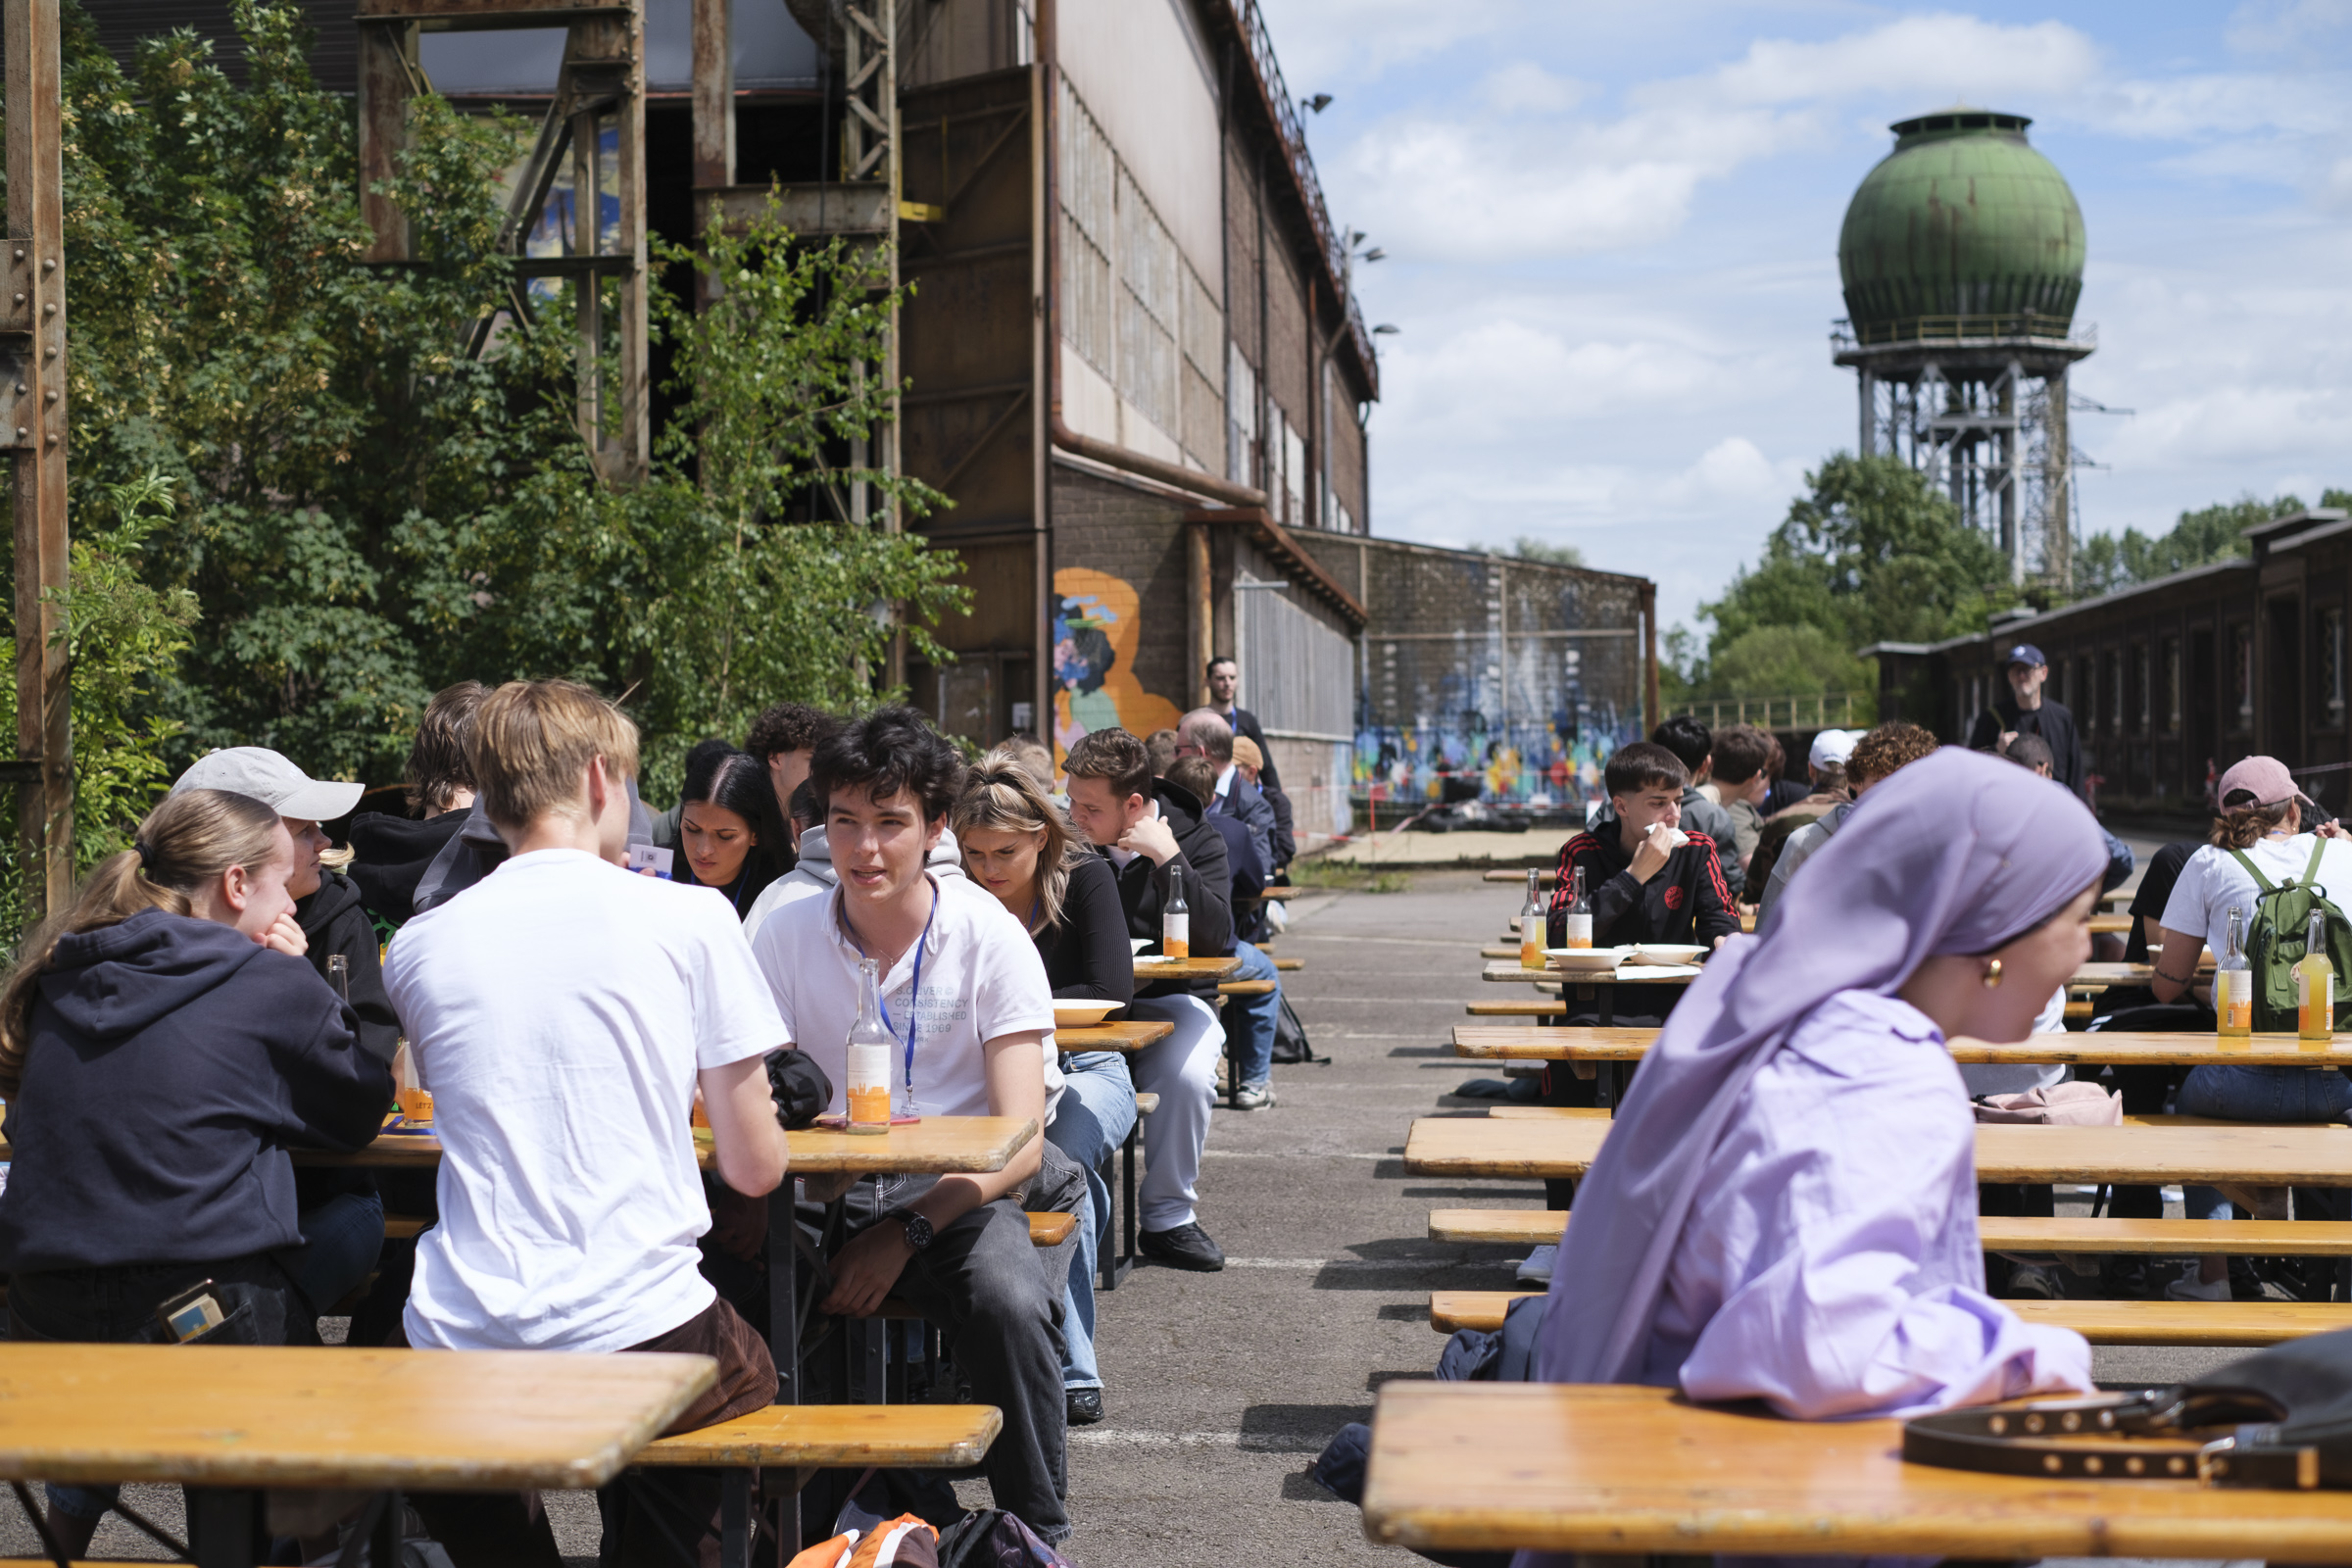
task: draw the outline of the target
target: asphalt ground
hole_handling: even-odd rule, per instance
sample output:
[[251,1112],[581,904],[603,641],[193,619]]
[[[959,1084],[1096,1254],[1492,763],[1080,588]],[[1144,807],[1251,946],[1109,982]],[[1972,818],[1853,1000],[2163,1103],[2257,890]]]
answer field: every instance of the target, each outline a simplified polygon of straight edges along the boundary
[[[1497,940],[1516,911],[1519,894],[1469,871],[1409,872],[1405,891],[1318,893],[1293,904],[1293,925],[1274,951],[1307,965],[1282,978],[1324,1064],[1276,1067],[1277,1105],[1251,1113],[1217,1110],[1204,1160],[1200,1219],[1229,1255],[1223,1273],[1194,1274],[1144,1264],[1100,1303],[1098,1347],[1106,1386],[1106,1421],[1071,1433],[1068,1493],[1076,1530],[1064,1551],[1083,1568],[1129,1564],[1220,1568],[1232,1561],[1408,1564],[1422,1559],[1364,1541],[1356,1512],[1306,1479],[1305,1466],[1343,1424],[1369,1418],[1376,1390],[1389,1379],[1428,1377],[1444,1342],[1427,1327],[1426,1299],[1434,1288],[1509,1289],[1518,1253],[1496,1247],[1438,1245],[1425,1237],[1432,1206],[1538,1206],[1536,1183],[1409,1178],[1399,1159],[1409,1121],[1438,1107],[1454,1084],[1494,1070],[1454,1058],[1446,1042],[1466,1001],[1496,991],[1478,980],[1479,949]],[[2096,1352],[2102,1380],[2171,1382],[2224,1362],[2233,1353],[2121,1348]],[[549,1494],[561,1541],[574,1562],[593,1563],[598,1534],[592,1497]],[[31,1554],[38,1546],[14,1498],[0,1491],[0,1553]],[[158,1547],[111,1517],[93,1546],[96,1556],[160,1556]],[[176,1529],[181,1509],[176,1488],[130,1488],[132,1505]],[[961,1486],[967,1504],[985,1501],[985,1484]]]

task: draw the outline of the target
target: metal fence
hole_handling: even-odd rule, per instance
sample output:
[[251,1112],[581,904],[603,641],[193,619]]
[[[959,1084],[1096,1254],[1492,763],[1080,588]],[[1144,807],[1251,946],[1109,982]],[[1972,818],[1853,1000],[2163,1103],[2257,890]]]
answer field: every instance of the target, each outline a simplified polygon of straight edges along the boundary
[[1765,697],[1704,699],[1669,709],[1669,716],[1697,716],[1712,729],[1729,724],[1750,724],[1766,730],[1867,726],[1876,722],[1876,693],[1847,691]]

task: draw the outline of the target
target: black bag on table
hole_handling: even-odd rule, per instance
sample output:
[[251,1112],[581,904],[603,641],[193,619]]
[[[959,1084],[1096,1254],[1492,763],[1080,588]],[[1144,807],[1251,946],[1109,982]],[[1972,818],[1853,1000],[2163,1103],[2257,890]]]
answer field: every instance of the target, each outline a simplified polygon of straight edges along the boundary
[[2352,1489],[2352,1329],[2278,1345],[2186,1383],[2139,1393],[1946,1411],[1905,1422],[1902,1456],[1908,1461],[1953,1468],[2052,1478],[2158,1478],[2194,1476],[2217,1485],[2282,1490]]
[[805,1130],[813,1125],[830,1103],[833,1088],[825,1071],[806,1053],[792,1047],[767,1056],[765,1066],[780,1124],[787,1130]]

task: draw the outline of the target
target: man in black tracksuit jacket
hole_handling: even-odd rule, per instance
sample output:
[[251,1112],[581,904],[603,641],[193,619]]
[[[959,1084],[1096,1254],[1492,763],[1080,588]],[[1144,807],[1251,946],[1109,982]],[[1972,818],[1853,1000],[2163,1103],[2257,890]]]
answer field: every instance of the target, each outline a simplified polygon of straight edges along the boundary
[[[1230,956],[1234,942],[1229,867],[1222,839],[1191,792],[1152,776],[1143,742],[1123,729],[1090,732],[1069,750],[1066,764],[1072,824],[1113,864],[1129,934],[1157,951],[1172,876],[1180,871],[1189,916],[1189,947],[1192,957]],[[1137,1195],[1142,1251],[1163,1264],[1198,1271],[1221,1270],[1224,1255],[1196,1220],[1196,1190],[1225,1039],[1216,1014],[1216,981],[1166,981],[1139,985],[1130,1017],[1173,1023],[1174,1033],[1128,1055],[1129,1070],[1137,1090],[1160,1096],[1159,1109],[1143,1123],[1147,1175]]]
[[1712,950],[1719,940],[1741,930],[1712,838],[1696,832],[1661,858],[1643,842],[1653,826],[1675,827],[1680,821],[1680,798],[1689,785],[1690,771],[1673,752],[1655,743],[1634,743],[1611,755],[1604,773],[1611,805],[1592,829],[1571,837],[1561,852],[1547,924],[1552,944],[1560,946],[1576,869],[1582,868],[1592,918],[1592,942],[1597,947],[1646,943],[1694,944]]

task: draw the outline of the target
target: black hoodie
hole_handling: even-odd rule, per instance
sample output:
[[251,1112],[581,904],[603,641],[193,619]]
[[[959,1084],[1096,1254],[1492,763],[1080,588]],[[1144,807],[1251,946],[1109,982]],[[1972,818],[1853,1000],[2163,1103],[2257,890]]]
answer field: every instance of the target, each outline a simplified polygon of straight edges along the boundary
[[0,1268],[15,1273],[149,1263],[203,1263],[242,1257],[301,1241],[288,1145],[355,1151],[374,1138],[392,1096],[388,1066],[354,1043],[355,1021],[305,961],[261,947],[226,925],[147,909],[116,925],[60,938],[31,1008],[24,1076],[3,1127],[14,1152],[9,1183],[0,1196]]
[[394,1057],[401,1026],[382,980],[379,944],[374,924],[353,880],[332,871],[322,871],[320,889],[297,903],[296,916],[308,942],[308,960],[324,980],[329,956],[341,955],[350,960],[350,1002],[357,1015],[360,1044],[372,1054],[388,1063]]
[[[1161,934],[1161,912],[1170,879],[1167,868],[1181,864],[1185,869],[1184,890],[1189,912],[1189,945],[1195,956],[1224,956],[1232,954],[1234,937],[1230,899],[1230,875],[1223,838],[1203,814],[1200,804],[1189,792],[1160,778],[1152,781],[1160,814],[1177,840],[1179,853],[1165,865],[1155,868],[1148,856],[1137,855],[1122,868],[1113,863],[1130,938],[1149,939],[1148,952],[1156,952]],[[1165,981],[1138,988],[1137,995],[1147,997],[1194,992],[1213,998],[1217,983]]]
[[352,817],[347,838],[357,857],[348,873],[366,908],[395,929],[413,917],[416,889],[429,865],[467,820],[468,812],[461,808],[421,820],[371,811]]

